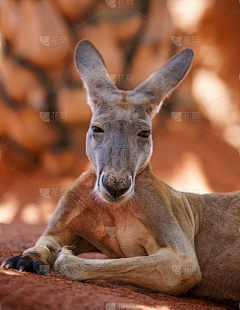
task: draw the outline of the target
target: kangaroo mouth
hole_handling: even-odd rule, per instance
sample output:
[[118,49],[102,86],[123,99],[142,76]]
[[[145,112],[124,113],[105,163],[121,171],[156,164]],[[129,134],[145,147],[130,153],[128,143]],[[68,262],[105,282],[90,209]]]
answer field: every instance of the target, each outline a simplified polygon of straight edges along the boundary
[[124,196],[123,196],[116,198],[106,193],[104,193],[100,192],[100,194],[103,200],[104,200],[110,203],[110,202],[119,203],[123,202],[129,199],[127,198]]

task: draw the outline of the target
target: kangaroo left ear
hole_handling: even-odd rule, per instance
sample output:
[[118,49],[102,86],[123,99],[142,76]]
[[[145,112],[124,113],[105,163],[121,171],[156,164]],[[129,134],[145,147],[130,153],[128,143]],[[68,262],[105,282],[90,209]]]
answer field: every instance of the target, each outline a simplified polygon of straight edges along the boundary
[[145,108],[147,113],[153,118],[155,114],[159,111],[164,99],[170,95],[183,80],[187,73],[189,69],[193,59],[194,54],[192,49],[187,48],[180,52],[169,60],[165,65],[153,74],[144,82],[140,85],[133,91],[136,95],[146,99]]
[[75,63],[78,71],[80,75],[87,90],[88,96],[88,102],[92,109],[94,109],[94,102],[98,101],[99,98],[106,98],[108,95],[117,90],[115,85],[109,76],[103,59],[100,53],[90,41],[86,40],[83,40],[78,43],[75,53]]

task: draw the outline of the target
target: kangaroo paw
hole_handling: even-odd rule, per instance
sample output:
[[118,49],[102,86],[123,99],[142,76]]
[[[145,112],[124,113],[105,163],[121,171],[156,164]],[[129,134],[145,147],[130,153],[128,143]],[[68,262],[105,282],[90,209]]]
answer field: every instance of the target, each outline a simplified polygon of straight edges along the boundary
[[7,269],[13,268],[18,270],[22,272],[22,271],[26,271],[35,273],[40,275],[41,274],[45,275],[49,274],[50,268],[49,264],[50,256],[50,251],[45,247],[36,247],[28,250],[24,253],[20,255],[15,256],[4,261],[1,266]]

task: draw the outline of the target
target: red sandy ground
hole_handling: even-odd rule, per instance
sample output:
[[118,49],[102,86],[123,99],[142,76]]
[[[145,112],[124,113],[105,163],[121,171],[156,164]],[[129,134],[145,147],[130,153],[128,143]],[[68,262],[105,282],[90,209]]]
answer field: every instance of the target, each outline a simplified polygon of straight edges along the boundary
[[[183,297],[174,297],[154,292],[120,282],[99,281],[89,281],[81,283],[66,279],[52,271],[49,276],[40,276],[33,274],[0,268],[0,310],[17,309],[80,309],[110,309],[140,309],[144,310],[159,309],[165,310],[176,309],[197,309],[201,310],[214,309],[230,309],[229,307],[202,300]],[[238,151],[229,146],[226,141],[207,129],[209,125],[195,124],[194,130],[189,130],[189,126],[194,125],[173,124],[172,128],[164,131],[154,137],[155,141],[154,155],[152,161],[152,166],[156,174],[164,181],[171,185],[171,178],[178,173],[178,168],[186,154],[195,154],[202,168],[202,173],[205,177],[211,190],[217,192],[225,192],[240,189],[240,160]],[[0,178],[0,209],[7,197],[14,197],[18,202],[18,209],[7,224],[1,224],[0,263],[6,258],[19,254],[24,250],[33,245],[46,227],[46,221],[41,216],[37,223],[31,225],[24,222],[21,213],[26,205],[31,203],[38,205],[39,201],[39,188],[62,188],[62,178],[52,177],[41,167],[33,171],[21,172],[26,177],[35,181],[37,185],[2,164]],[[87,164],[86,159],[82,159],[75,172],[68,178],[70,183],[82,172]],[[93,258],[104,258],[103,254],[83,254]],[[50,212],[54,211],[56,200],[49,206]],[[109,307],[108,303],[112,303]]]

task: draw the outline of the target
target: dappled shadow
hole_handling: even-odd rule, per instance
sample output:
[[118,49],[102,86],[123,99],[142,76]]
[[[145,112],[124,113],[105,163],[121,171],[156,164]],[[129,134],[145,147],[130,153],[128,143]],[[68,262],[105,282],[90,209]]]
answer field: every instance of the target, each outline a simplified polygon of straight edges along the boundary
[[154,141],[154,150],[152,160],[152,166],[153,170],[163,181],[179,190],[193,191],[198,193],[215,192],[228,192],[240,189],[240,182],[239,178],[240,168],[240,160],[239,151],[230,146],[221,136],[213,132],[211,128],[207,122],[191,123],[177,123],[172,120],[168,122],[163,122],[159,131],[164,130],[158,134],[155,132]]

